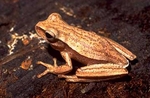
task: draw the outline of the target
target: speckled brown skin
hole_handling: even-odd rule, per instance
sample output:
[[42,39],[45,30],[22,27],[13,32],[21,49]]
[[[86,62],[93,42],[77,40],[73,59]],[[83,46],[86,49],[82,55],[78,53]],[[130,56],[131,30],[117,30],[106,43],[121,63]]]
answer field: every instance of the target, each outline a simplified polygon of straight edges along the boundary
[[[49,68],[45,73],[40,75],[39,77],[46,74],[48,72],[50,72],[56,74],[62,74],[67,73],[72,70],[72,66],[71,59],[72,58],[84,64],[90,66],[81,67],[81,68],[77,70],[76,75],[71,77],[69,76],[62,75],[62,77],[67,78],[68,81],[78,82],[78,78],[84,77],[99,77],[121,75],[126,74],[129,72],[124,68],[128,66],[128,62],[127,57],[130,61],[136,58],[136,56],[128,50],[119,44],[115,42],[110,39],[97,35],[95,32],[91,32],[80,29],[76,27],[71,26],[64,22],[59,14],[55,13],[54,13],[49,16],[47,20],[39,22],[36,24],[35,29],[39,36],[48,41],[53,48],[59,51],[66,62],[66,64],[58,67],[57,64],[53,64],[56,66],[49,65],[44,63],[40,61],[38,63],[43,65]],[[69,78],[71,79],[69,81],[68,77]],[[76,79],[73,78],[76,77]]]

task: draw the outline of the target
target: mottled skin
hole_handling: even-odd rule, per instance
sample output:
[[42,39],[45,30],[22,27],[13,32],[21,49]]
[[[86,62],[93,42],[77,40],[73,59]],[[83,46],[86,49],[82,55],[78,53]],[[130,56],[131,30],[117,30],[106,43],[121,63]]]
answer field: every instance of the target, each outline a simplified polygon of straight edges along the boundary
[[[68,25],[67,23],[63,21],[60,15],[56,13],[52,13],[45,21],[38,22],[35,27],[36,33],[44,39],[48,41],[53,48],[59,51],[66,62],[66,64],[59,66],[57,66],[56,61],[56,59],[54,59],[54,66],[49,64],[44,63],[40,61],[37,63],[43,65],[47,67],[48,69],[44,72],[37,76],[40,77],[48,73],[48,72],[59,75],[59,77],[67,78],[66,79],[67,81],[74,82],[84,82],[99,81],[104,80],[109,77],[113,77],[128,74],[128,72],[126,68],[129,64],[128,60],[126,59],[127,57],[130,61],[136,58],[136,56],[128,50],[119,44],[105,37],[97,35],[95,32],[91,32],[83,30],[73,26]],[[72,65],[71,58],[76,60],[88,66],[85,66],[78,69],[77,70],[75,75],[71,76],[63,75],[71,71],[73,67]]]

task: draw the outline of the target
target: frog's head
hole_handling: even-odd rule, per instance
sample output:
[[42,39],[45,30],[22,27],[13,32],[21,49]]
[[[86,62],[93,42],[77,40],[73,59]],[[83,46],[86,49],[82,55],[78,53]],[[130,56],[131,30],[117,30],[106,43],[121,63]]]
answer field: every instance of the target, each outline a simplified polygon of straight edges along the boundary
[[60,22],[57,22],[61,20],[61,16],[60,15],[56,13],[53,13],[48,17],[49,18],[44,21],[41,21],[36,24],[35,29],[38,35],[49,42],[51,42],[52,43],[57,41],[58,37],[58,33],[57,29],[54,28],[55,23],[59,23]]

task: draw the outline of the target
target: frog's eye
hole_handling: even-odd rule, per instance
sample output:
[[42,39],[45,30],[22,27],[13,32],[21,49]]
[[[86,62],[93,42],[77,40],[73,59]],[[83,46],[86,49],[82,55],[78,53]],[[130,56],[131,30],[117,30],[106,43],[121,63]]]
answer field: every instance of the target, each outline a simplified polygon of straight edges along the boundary
[[47,38],[51,38],[55,37],[55,34],[53,32],[49,31],[45,31],[46,36]]
[[50,42],[56,42],[57,41],[56,37],[54,33],[50,31],[46,31],[45,33],[46,39]]

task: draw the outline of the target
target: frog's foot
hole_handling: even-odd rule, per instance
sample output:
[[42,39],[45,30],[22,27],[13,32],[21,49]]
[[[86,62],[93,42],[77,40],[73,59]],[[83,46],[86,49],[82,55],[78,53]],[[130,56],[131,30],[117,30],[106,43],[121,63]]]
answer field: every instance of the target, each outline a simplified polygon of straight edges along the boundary
[[58,66],[56,62],[56,58],[53,58],[54,64],[55,65],[48,64],[41,61],[38,61],[37,64],[40,64],[48,68],[43,72],[36,76],[39,78],[47,74],[48,73],[59,74],[63,74],[68,72],[72,69],[72,65],[70,68],[70,65],[69,67],[67,63],[64,65]]
[[65,78],[67,82],[86,82],[90,82],[86,80],[88,79],[84,78],[79,78],[75,75],[58,75],[59,78]]
[[106,64],[95,64],[82,67],[78,69],[77,70],[75,74],[76,75],[58,75],[60,79],[61,78],[66,78],[66,81],[71,82],[93,82],[104,81],[111,80],[115,79],[120,78],[128,74],[128,73],[127,69],[121,67],[117,64],[108,63]]
[[37,64],[40,64],[46,67],[48,68],[43,72],[36,76],[39,78],[47,74],[48,73],[53,73],[54,70],[57,66],[56,62],[56,58],[53,58],[54,64],[54,66],[50,64],[45,63],[41,61],[38,61]]

